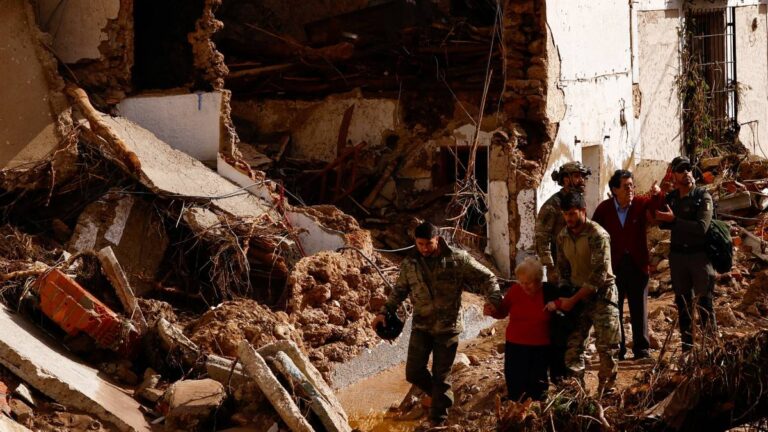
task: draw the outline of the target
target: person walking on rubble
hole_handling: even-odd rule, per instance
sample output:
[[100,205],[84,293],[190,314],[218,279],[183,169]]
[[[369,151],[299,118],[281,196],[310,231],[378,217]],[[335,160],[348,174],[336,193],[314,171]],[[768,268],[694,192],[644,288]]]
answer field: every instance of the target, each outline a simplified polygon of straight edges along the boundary
[[561,286],[569,285],[578,290],[572,295],[547,303],[546,309],[552,311],[559,310],[570,311],[579,305],[582,309],[576,317],[575,328],[568,337],[565,358],[565,362],[570,374],[583,382],[585,370],[584,351],[588,336],[593,326],[600,361],[598,394],[613,392],[617,374],[617,364],[616,360],[619,342],[619,332],[618,295],[611,264],[610,239],[607,232],[595,222],[587,219],[584,196],[574,190],[563,196],[560,203],[566,226],[557,236],[557,263]]
[[618,305],[620,329],[620,342],[619,359],[623,360],[626,353],[626,346],[623,316],[624,299],[628,300],[631,323],[634,359],[648,359],[650,346],[649,341],[647,307],[649,272],[649,253],[647,243],[647,232],[648,224],[654,221],[650,210],[655,201],[660,199],[658,186],[654,184],[650,193],[646,195],[636,196],[633,176],[630,171],[620,169],[615,171],[608,183],[612,197],[603,201],[597,206],[592,219],[603,227],[610,234],[611,260],[618,290]]
[[[452,248],[439,236],[437,228],[429,222],[424,222],[415,229],[415,251],[402,261],[397,281],[384,306],[372,323],[374,329],[380,324],[386,324],[386,314],[395,312],[399,305],[409,296],[413,307],[413,323],[406,363],[406,380],[416,386],[431,398],[430,422],[432,426],[439,425],[445,422],[448,409],[453,405],[453,394],[447,379],[457,352],[459,335],[463,329],[463,321],[460,313],[462,292],[465,287],[484,293],[487,302],[498,308],[501,302],[501,295],[494,274],[464,251]],[[432,353],[432,371],[426,369]]]
[[716,333],[717,326],[713,308],[713,294],[715,279],[715,272],[706,252],[706,234],[713,216],[713,201],[711,195],[705,189],[696,187],[692,172],[692,165],[688,157],[680,156],[673,159],[670,166],[674,189],[666,195],[666,208],[655,212],[656,221],[661,222],[660,228],[671,230],[671,245],[669,257],[672,284],[675,295],[683,351],[689,351],[693,344],[691,307],[694,302],[698,305],[700,327],[705,334],[710,336]]
[[[555,241],[557,236],[566,225],[560,208],[561,198],[571,191],[584,192],[587,178],[591,175],[591,170],[577,161],[566,163],[552,173],[552,178],[561,186],[561,190],[551,196],[541,207],[536,218],[534,238],[535,251],[541,262],[546,268],[546,275],[547,281],[557,284],[558,280],[556,261],[557,254]],[[550,378],[553,382],[557,382],[567,375],[568,371],[565,365],[564,356],[566,349],[566,340],[571,330],[570,316],[557,316],[552,324],[552,340],[550,370]]]
[[529,257],[514,269],[518,282],[511,284],[499,308],[486,303],[483,314],[499,319],[509,317],[505,338],[504,372],[509,400],[520,401],[526,397],[540,401],[545,399],[548,386],[547,372],[550,361],[550,324],[552,313],[544,309],[545,304],[558,298],[558,288],[550,282],[543,282],[543,267],[537,259]]

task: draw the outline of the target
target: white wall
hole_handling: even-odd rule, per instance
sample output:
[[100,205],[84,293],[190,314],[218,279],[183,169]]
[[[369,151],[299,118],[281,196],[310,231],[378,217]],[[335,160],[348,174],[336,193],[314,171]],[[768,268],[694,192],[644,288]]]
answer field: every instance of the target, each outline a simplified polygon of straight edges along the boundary
[[741,84],[740,103],[737,118],[742,125],[739,138],[748,149],[755,154],[768,158],[768,22],[766,18],[766,5],[738,7],[735,10],[736,34],[736,73],[737,81]]
[[679,73],[679,29],[681,25],[679,10],[638,12],[638,44],[639,52],[637,56],[639,73],[637,79],[641,94],[640,115],[638,124],[639,136],[637,146],[642,149],[639,159],[660,160],[669,161],[681,152],[681,132],[680,105],[676,83],[676,78]]
[[108,36],[103,30],[110,20],[117,18],[120,7],[120,0],[48,0],[36,0],[36,5],[39,24],[42,29],[51,34],[53,41],[53,49],[62,61],[66,63],[74,63],[83,59],[99,59],[101,55],[98,48],[102,41],[107,40]]
[[[600,198],[604,200],[607,189],[607,180],[615,169],[623,167],[630,157],[632,150],[633,111],[630,36],[630,12],[628,2],[611,0],[575,1],[571,0],[552,0],[547,2],[547,16],[552,38],[560,56],[560,77],[551,77],[563,90],[565,109],[543,181],[537,192],[538,207],[559,188],[550,178],[551,171],[569,160],[581,160],[582,145],[603,145],[601,183],[598,188]],[[620,114],[623,106],[626,125],[620,124]],[[595,173],[599,167],[590,167]],[[575,138],[582,142],[575,144]]]
[[203,162],[216,162],[221,140],[222,93],[218,92],[175,95],[150,95],[127,98],[118,104],[119,114],[138,124],[151,132],[175,149],[179,150]]

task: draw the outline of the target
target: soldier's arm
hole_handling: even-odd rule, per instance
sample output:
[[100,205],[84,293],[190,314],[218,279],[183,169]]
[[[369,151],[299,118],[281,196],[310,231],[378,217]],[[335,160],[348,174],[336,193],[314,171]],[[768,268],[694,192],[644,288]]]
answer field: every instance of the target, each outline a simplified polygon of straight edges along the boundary
[[571,271],[570,264],[565,256],[563,248],[563,241],[562,237],[558,233],[556,246],[557,252],[557,270],[559,277],[558,285],[561,286],[568,285],[566,284],[570,283]]
[[408,260],[404,260],[401,265],[400,271],[396,282],[391,293],[389,295],[387,300],[380,313],[384,314],[388,311],[394,313],[398,307],[406,298],[410,292],[410,285],[407,276],[408,272],[413,271],[413,264]]
[[582,287],[587,289],[594,293],[600,293],[607,288],[607,281],[611,272],[610,267],[610,238],[605,231],[600,230],[595,232],[590,235],[588,241],[591,254],[590,258],[590,262],[592,270],[587,280]]
[[702,205],[700,205],[697,211],[695,220],[686,220],[675,217],[674,221],[670,223],[676,231],[692,236],[704,236],[709,228],[711,222],[713,211],[713,204],[711,195],[707,192],[704,192],[702,199]]
[[551,251],[551,244],[553,240],[553,235],[552,231],[557,221],[559,215],[551,205],[546,205],[541,208],[536,220],[534,236],[535,249],[541,263],[546,267],[551,268],[554,266],[554,262]]
[[470,254],[463,252],[460,259],[461,271],[463,281],[473,287],[477,287],[478,292],[483,293],[487,302],[496,307],[500,306],[502,298],[495,275],[487,268],[473,258]]

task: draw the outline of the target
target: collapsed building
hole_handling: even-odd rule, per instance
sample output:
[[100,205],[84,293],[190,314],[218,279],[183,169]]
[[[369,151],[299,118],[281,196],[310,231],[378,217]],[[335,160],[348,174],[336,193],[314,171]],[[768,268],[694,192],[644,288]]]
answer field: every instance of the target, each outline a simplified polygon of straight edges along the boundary
[[[179,406],[174,382],[192,370],[230,382],[235,371],[265,377],[279,401],[287,401],[257,359],[240,368],[231,359],[253,356],[244,340],[263,353],[271,370],[284,382],[288,368],[275,352],[285,352],[320,393],[329,393],[318,374],[338,387],[403,360],[405,345],[380,347],[369,325],[396,275],[397,256],[387,252],[410,246],[409,232],[418,217],[443,222],[443,235],[475,252],[503,278],[509,278],[516,262],[532,252],[536,208],[557,188],[548,175],[564,161],[581,160],[594,170],[587,187],[589,213],[606,194],[608,177],[617,168],[635,169],[641,190],[662,177],[668,160],[682,152],[721,157],[726,151],[761,154],[759,117],[766,111],[766,57],[765,5],[758,1],[720,2],[527,0],[513,2],[348,0],[328,3],[287,1],[6,0],[0,15],[0,75],[8,91],[0,109],[1,174],[5,229],[3,295],[6,305],[26,311],[30,290],[40,293],[43,327],[80,355],[74,335],[84,331],[104,349],[117,348],[97,327],[73,325],[54,295],[93,296],[103,319],[135,330],[147,358],[128,366],[102,353],[87,359],[124,384],[136,385],[140,401]],[[238,391],[229,425],[284,425],[295,414],[262,410],[252,388]],[[216,383],[205,383],[214,396],[188,422],[165,412],[168,429],[189,427],[224,402]],[[109,416],[110,406],[74,405],[123,430],[142,429],[124,418]],[[681,75],[713,91],[706,105],[679,89]],[[690,113],[708,116],[713,124],[704,146]],[[470,337],[484,324],[476,304],[465,311]],[[33,386],[50,386],[27,371],[2,363]],[[63,273],[58,282],[49,281],[52,267]],[[329,426],[317,417],[307,421],[331,431]],[[128,348],[123,334],[116,351]],[[10,342],[7,349],[27,355]],[[324,412],[344,413],[333,405]]]

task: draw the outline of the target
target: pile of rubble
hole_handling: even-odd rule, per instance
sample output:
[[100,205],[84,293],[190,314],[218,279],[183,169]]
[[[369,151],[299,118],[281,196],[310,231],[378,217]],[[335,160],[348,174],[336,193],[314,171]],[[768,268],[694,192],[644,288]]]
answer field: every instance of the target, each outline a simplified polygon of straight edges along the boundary
[[347,361],[378,341],[369,324],[383,303],[398,268],[374,251],[371,236],[351,217],[331,206],[297,207],[287,204],[279,187],[253,172],[240,172],[246,185],[240,187],[130,121],[97,112],[81,89],[67,89],[80,120],[68,151],[75,158],[49,182],[20,182],[34,173],[55,171],[60,163],[54,154],[36,167],[4,171],[7,224],[0,227],[0,285],[2,333],[0,339],[1,384],[8,387],[0,408],[21,425],[38,430],[156,430],[163,423],[165,430],[205,430],[244,427],[259,431],[349,431],[347,419],[326,381],[337,363]]

